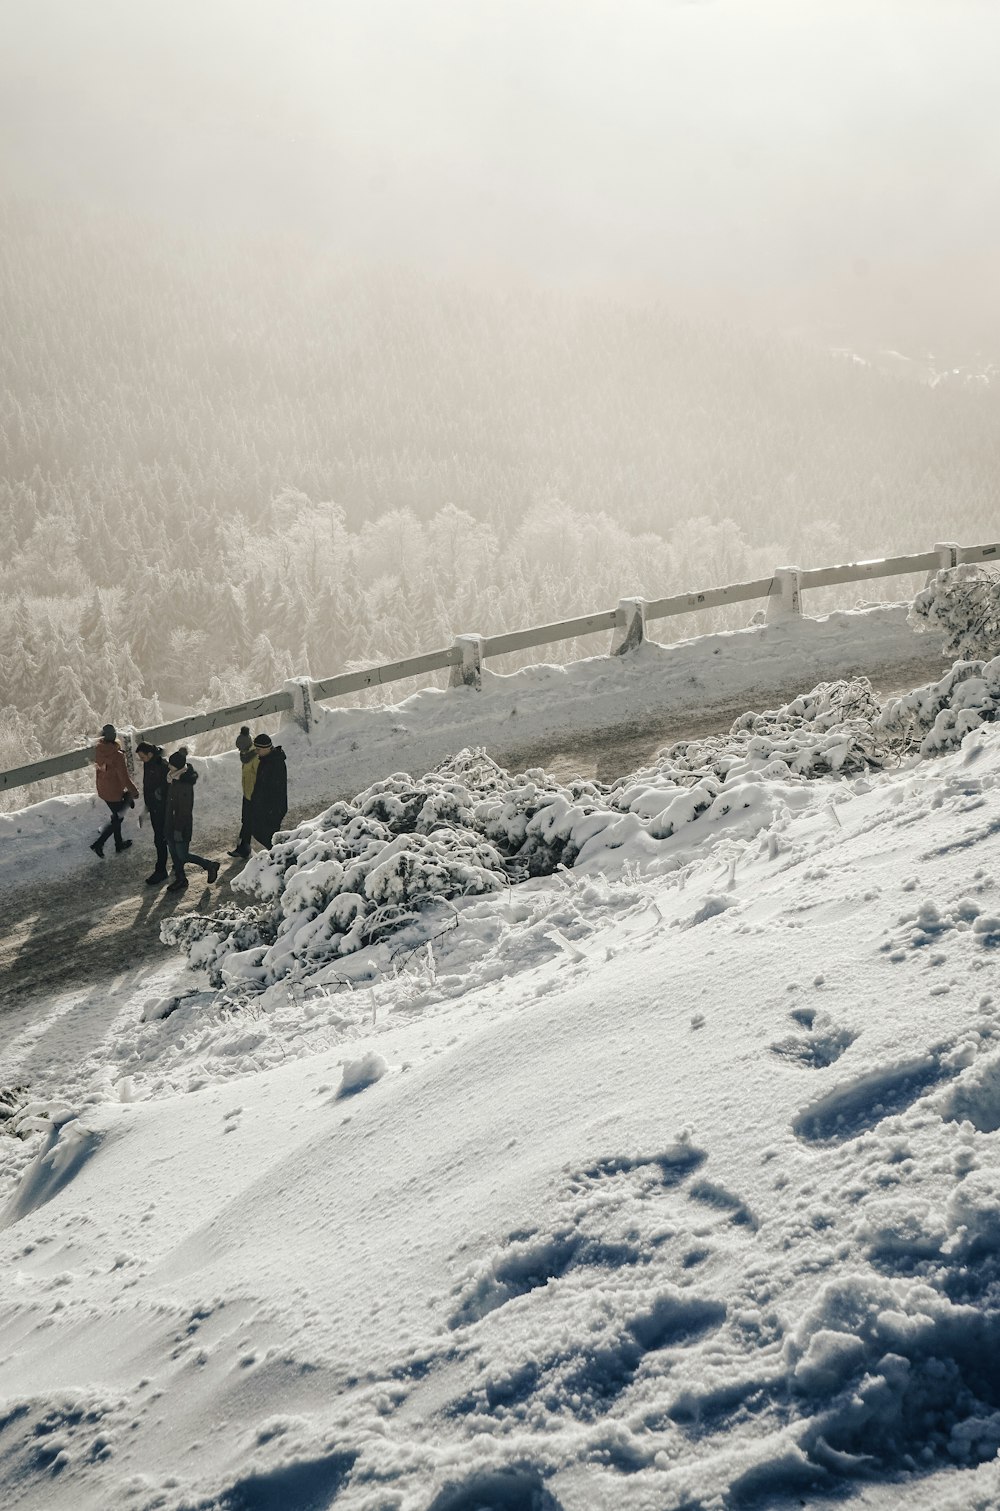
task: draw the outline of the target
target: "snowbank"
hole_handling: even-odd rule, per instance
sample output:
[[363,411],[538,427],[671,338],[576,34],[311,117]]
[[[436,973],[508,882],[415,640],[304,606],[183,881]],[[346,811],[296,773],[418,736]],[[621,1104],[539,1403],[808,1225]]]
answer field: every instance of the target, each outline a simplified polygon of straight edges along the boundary
[[[506,676],[485,671],[482,691],[427,688],[389,709],[318,708],[315,727],[307,737],[292,722],[282,727],[280,737],[289,757],[289,789],[293,813],[304,817],[401,769],[425,772],[465,747],[483,748],[502,764],[550,741],[691,713],[700,716],[782,700],[823,680],[911,667],[934,657],[937,642],[910,627],[907,604],[874,607],[700,637],[664,647],[649,643],[624,657],[596,657],[566,666],[539,665]],[[0,890],[94,866],[87,847],[104,822],[107,810],[94,796],[59,797],[0,817]],[[192,760],[199,773],[195,834],[235,835],[239,809],[239,764],[235,754]],[[134,838],[138,811],[126,819],[126,834]]]

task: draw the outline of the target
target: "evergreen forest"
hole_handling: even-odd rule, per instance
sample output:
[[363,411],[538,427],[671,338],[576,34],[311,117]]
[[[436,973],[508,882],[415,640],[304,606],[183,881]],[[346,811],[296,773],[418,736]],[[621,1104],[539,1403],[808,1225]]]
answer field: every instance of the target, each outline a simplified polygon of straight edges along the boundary
[[[829,351],[800,334],[767,334],[686,316],[683,308],[609,295],[446,280],[392,266],[351,268],[292,236],[259,241],[182,233],[136,217],[10,200],[0,207],[0,770],[89,742],[103,723],[142,724],[272,690],[291,674],[323,676],[440,647],[460,631],[498,632],[612,607],[625,593],[655,597],[759,576],[788,561],[804,566],[928,549],[936,539],[985,540],[997,535],[994,489],[1000,460],[1000,394],[987,382],[928,385]],[[741,608],[663,623],[671,637],[747,622]],[[5,796],[6,808],[81,784],[80,775]],[[607,649],[592,638],[552,649],[563,660]],[[493,665],[503,671],[538,657],[531,652]],[[410,689],[404,683],[380,692],[395,701]]]

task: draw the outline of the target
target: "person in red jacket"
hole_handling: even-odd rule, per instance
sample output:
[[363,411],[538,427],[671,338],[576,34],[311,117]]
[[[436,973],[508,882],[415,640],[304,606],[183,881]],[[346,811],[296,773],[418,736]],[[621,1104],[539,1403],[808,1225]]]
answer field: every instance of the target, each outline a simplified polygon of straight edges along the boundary
[[116,853],[129,848],[132,842],[122,838],[122,815],[125,808],[133,805],[134,798],[138,796],[138,789],[130,776],[123,751],[117,740],[117,732],[113,725],[108,724],[103,727],[101,740],[96,745],[94,754],[97,794],[107,805],[111,814],[110,820],[97,839],[90,847],[98,857],[103,858],[105,841],[113,835]]

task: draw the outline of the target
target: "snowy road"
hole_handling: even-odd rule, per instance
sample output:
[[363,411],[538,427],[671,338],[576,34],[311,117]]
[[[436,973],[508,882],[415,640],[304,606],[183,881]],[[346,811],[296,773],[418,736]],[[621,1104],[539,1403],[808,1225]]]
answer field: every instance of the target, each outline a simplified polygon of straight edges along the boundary
[[[672,717],[659,717],[640,723],[624,724],[615,729],[596,729],[591,739],[575,738],[569,742],[549,741],[506,751],[501,760],[512,770],[539,764],[561,781],[576,775],[610,782],[652,761],[658,751],[675,742],[725,732],[749,705],[746,700],[726,707],[715,707],[700,716],[687,709]],[[941,676],[947,664],[937,655],[915,660],[911,665],[865,670],[859,666],[855,675],[868,675],[878,696],[884,699]],[[769,707],[793,698],[804,690],[804,685],[789,686],[770,700]]]
[[[179,899],[159,888],[145,888],[143,879],[154,863],[149,832],[144,829],[127,855],[112,856],[62,882],[50,882],[4,893],[4,933],[0,943],[0,979],[4,983],[0,1016],[6,1042],[24,1033],[41,1013],[60,1016],[60,1058],[73,1051],[73,1039],[78,1031],[81,1052],[98,1037],[104,1019],[113,1017],[117,1006],[105,1000],[107,988],[132,989],[167,952],[159,938],[160,923],[180,911],[208,912],[233,896],[229,885],[242,863],[224,860],[235,830],[197,834],[203,853],[224,859],[218,882],[212,889],[202,885],[202,873],[192,868],[190,890]],[[539,741],[489,751],[511,770],[541,765],[558,778],[580,775],[611,781],[650,762],[665,744],[725,731],[747,705],[743,703],[702,715],[686,712],[596,731],[591,738]],[[884,696],[940,674],[941,660],[935,656],[914,663],[908,674],[899,668],[871,673],[876,690]],[[291,813],[293,822],[311,815],[313,806]],[[785,697],[794,697],[802,688],[788,687]],[[346,790],[333,798],[354,796]],[[6,1070],[0,1060],[0,1080]]]

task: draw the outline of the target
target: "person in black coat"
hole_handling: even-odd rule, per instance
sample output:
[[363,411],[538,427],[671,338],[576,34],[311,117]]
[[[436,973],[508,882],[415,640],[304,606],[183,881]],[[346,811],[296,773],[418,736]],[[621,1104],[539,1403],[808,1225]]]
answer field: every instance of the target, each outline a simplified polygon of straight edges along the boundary
[[274,834],[281,826],[287,810],[287,771],[286,758],[282,747],[273,745],[269,735],[261,733],[254,738],[254,747],[259,757],[256,777],[251,798],[251,830],[254,839],[267,848],[271,847]]
[[178,891],[188,887],[185,871],[186,863],[196,864],[206,871],[208,884],[212,884],[218,876],[219,863],[191,852],[189,848],[193,830],[193,812],[194,786],[197,781],[197,773],[187,763],[187,750],[182,747],[168,757],[168,768],[165,825],[167,845],[174,864],[174,880],[167,886],[167,891]]
[[143,766],[143,799],[152,827],[156,856],[155,870],[146,880],[147,885],[153,885],[167,880],[168,849],[165,834],[166,806],[168,778],[168,765],[161,749],[146,740],[136,745],[136,752]]

